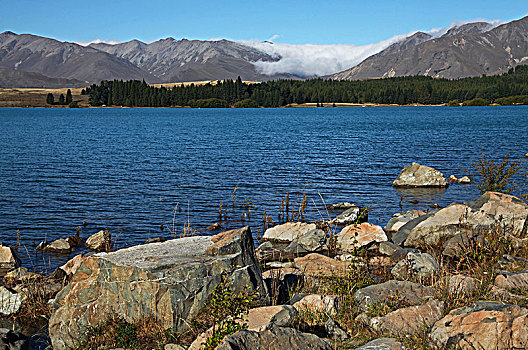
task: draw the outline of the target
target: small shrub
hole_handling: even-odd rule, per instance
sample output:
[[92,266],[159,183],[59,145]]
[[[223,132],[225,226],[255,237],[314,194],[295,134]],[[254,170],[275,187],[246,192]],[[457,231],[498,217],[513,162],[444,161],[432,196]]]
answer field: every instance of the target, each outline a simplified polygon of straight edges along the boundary
[[79,108],[79,106],[77,102],[76,101],[72,101],[74,102],[69,103],[68,107],[71,108]]
[[447,103],[447,106],[451,107],[460,106],[460,104],[458,100],[456,99],[454,100],[452,100]]
[[514,160],[510,159],[510,154],[507,154],[501,161],[493,159],[489,160],[483,152],[480,158],[481,159],[473,160],[472,169],[469,173],[470,178],[477,186],[481,193],[492,191],[506,193],[508,194],[513,192],[518,189],[519,185],[518,177],[525,171],[524,162],[523,160]]
[[490,103],[486,100],[481,98],[476,98],[474,99],[465,101],[461,104],[464,106],[488,106],[489,104]]
[[257,102],[251,99],[244,99],[244,100],[236,102],[234,105],[235,108],[258,108],[259,106]]

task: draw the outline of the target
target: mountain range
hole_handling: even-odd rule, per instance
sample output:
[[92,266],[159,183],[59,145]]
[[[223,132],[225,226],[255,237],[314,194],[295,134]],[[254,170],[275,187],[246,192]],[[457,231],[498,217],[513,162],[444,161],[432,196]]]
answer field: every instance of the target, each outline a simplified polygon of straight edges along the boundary
[[[137,40],[116,44],[95,43],[85,46],[29,34],[17,34],[7,31],[0,35],[0,87],[76,87],[111,79],[130,80],[144,80],[149,83],[161,83],[229,79],[235,79],[239,76],[245,81],[264,81],[284,78],[289,79],[307,78],[287,72],[266,76],[257,69],[255,62],[279,62],[283,57],[270,54],[244,43],[226,40],[206,41],[166,38],[148,44]],[[439,37],[423,32],[416,32],[376,53],[354,67],[325,77],[346,80],[416,75],[426,75],[434,77],[455,78],[501,73],[518,64],[528,64],[528,17],[496,27],[486,22],[471,23],[451,28]]]

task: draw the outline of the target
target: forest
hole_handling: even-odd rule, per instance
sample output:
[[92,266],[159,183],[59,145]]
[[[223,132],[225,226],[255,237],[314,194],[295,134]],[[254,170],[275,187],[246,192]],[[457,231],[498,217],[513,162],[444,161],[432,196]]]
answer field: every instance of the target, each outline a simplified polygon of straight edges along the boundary
[[400,105],[419,104],[429,105],[446,104],[451,106],[466,105],[484,105],[495,103],[503,105],[520,104],[528,104],[528,66],[520,65],[503,74],[459,79],[448,79],[417,76],[349,81],[328,80],[320,78],[304,80],[282,80],[245,84],[239,77],[236,81],[230,80],[219,81],[202,85],[189,85],[179,84],[172,87],[153,87],[142,81],[102,81],[87,88],[83,93],[89,95],[89,102],[93,106],[164,107],[186,106],[207,108],[232,107],[281,107],[293,104],[314,103],[320,104],[337,103],[357,103],[396,104]]

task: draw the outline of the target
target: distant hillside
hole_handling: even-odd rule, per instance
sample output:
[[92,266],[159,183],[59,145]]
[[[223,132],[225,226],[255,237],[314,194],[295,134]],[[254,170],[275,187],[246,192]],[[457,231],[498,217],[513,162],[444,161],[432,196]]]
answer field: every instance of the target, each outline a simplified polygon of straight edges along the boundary
[[[84,47],[80,45],[27,34],[18,35],[11,32],[0,33],[0,67],[29,72],[39,73],[49,77],[58,78],[73,79],[89,83],[109,79],[144,79],[148,82],[154,83],[159,82],[158,78],[144,71],[127,61],[91,47]],[[29,81],[22,80],[17,82],[16,87],[29,85]]]
[[346,80],[421,75],[436,77],[455,78],[478,76],[485,74],[494,74],[508,71],[508,69],[517,65],[528,63],[528,16],[520,20],[507,23],[490,30],[492,26],[487,23],[472,23],[452,29],[440,38],[425,40],[401,49],[396,49],[390,47],[385,51],[370,57],[358,65],[348,70],[332,75],[331,79]]
[[103,44],[91,44],[92,47],[128,61],[145,71],[157,77],[163,82],[181,82],[226,79],[235,79],[239,76],[245,81],[264,81],[272,79],[289,78],[298,78],[290,74],[284,74],[269,76],[258,73],[252,62],[261,61],[275,61],[272,57],[258,50],[232,41],[224,40],[217,41],[179,40],[168,38],[148,44],[135,40],[115,45]]
[[59,78],[54,78],[43,75],[39,73],[29,72],[0,67],[0,88],[8,88],[12,87],[27,88],[49,88],[72,87],[82,87],[87,84],[78,80]]

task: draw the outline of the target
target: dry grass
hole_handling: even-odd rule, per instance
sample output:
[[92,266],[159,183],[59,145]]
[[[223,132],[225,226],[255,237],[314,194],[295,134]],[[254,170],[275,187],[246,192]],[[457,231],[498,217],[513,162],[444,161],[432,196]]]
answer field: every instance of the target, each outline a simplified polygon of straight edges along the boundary
[[[53,107],[46,104],[46,98],[48,93],[54,93],[56,102],[61,94],[66,95],[68,88],[52,89],[24,88],[20,88],[18,89],[0,89],[0,107]],[[82,88],[75,88],[71,89],[73,100],[78,102],[80,106],[88,106],[88,95],[80,95]],[[56,108],[66,107],[68,106],[52,106]]]

